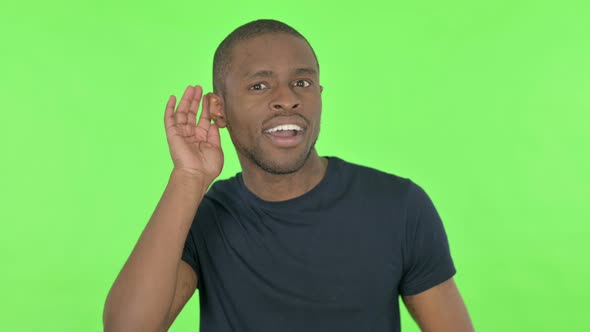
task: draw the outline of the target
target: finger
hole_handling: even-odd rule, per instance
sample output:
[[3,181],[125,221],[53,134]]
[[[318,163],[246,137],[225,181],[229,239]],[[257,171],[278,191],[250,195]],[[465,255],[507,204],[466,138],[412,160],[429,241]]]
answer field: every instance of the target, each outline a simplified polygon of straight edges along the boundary
[[193,87],[189,85],[185,90],[177,109],[177,112],[187,112],[191,101],[192,101],[195,91]]
[[202,94],[203,90],[201,86],[197,85],[195,87],[195,92],[194,97],[191,101],[188,112],[188,120],[191,124],[195,124],[196,122],[196,118],[199,107]]
[[202,109],[197,126],[198,127],[202,129],[206,132],[209,130],[210,122],[211,124],[210,117],[209,102],[206,94],[203,99],[202,102]]
[[171,95],[168,100],[165,109],[164,121],[166,129],[174,125],[174,109],[176,102],[176,97],[173,95]]
[[207,142],[217,147],[221,148],[220,136],[219,129],[216,124],[211,124],[207,133]]
[[187,113],[180,112],[176,111],[174,115],[174,118],[175,124],[180,125],[186,124],[188,120],[187,119]]
[[176,124],[186,124],[188,120],[187,119],[188,109],[195,92],[193,87],[189,85],[185,90],[177,109],[175,114]]

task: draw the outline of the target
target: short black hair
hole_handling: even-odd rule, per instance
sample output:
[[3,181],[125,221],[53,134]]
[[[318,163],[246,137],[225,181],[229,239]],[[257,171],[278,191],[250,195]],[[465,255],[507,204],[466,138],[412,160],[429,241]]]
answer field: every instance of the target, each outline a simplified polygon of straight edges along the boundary
[[315,52],[305,37],[292,27],[282,22],[272,19],[260,19],[245,24],[237,28],[232,32],[223,40],[215,51],[213,63],[213,92],[217,94],[223,94],[225,90],[225,79],[229,65],[231,62],[231,53],[232,49],[238,42],[265,34],[274,33],[286,33],[302,39],[308,44],[314,56],[319,72],[319,64]]

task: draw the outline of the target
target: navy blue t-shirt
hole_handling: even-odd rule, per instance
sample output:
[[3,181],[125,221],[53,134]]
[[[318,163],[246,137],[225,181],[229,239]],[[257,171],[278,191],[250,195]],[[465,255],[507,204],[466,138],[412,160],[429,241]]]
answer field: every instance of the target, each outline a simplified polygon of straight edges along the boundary
[[286,201],[277,202],[263,201],[246,188],[240,173],[229,179],[215,182],[202,200],[187,238],[182,258],[197,272],[200,304],[200,332],[289,332],[364,331],[385,332],[400,331],[399,295],[415,295],[452,277],[456,272],[442,222],[431,200],[422,188],[408,179],[344,161],[336,157],[328,157],[327,171],[320,183],[303,195]]

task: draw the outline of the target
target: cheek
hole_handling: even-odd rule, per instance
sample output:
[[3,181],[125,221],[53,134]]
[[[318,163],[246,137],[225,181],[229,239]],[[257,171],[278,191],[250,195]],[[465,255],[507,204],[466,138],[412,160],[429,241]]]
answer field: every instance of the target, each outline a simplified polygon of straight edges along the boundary
[[[233,137],[241,142],[250,142],[254,141],[257,137],[259,133],[260,128],[258,126],[258,122],[252,117],[236,116],[235,113],[231,116],[227,116],[227,122],[228,130]],[[235,110],[244,114],[248,112],[248,110],[242,109],[240,110]]]

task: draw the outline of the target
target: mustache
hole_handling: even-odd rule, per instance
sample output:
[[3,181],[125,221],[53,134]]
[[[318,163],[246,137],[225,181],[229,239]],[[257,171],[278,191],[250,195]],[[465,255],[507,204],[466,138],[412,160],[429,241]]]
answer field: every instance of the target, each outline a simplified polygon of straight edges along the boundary
[[278,117],[298,117],[303,120],[306,124],[308,127],[310,123],[309,120],[299,113],[297,113],[281,110],[283,111],[278,111],[275,113],[269,118],[264,121],[263,122],[263,126],[270,121]]

